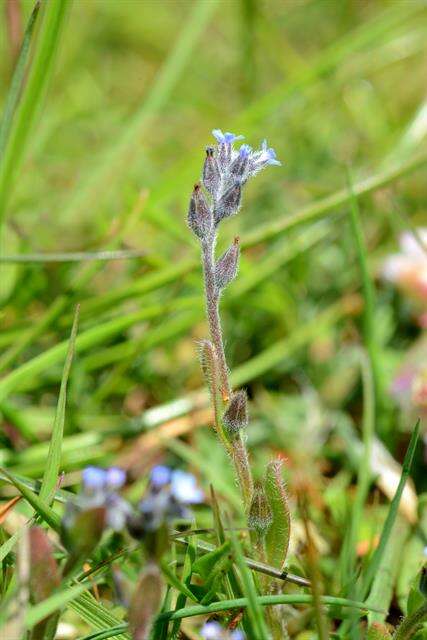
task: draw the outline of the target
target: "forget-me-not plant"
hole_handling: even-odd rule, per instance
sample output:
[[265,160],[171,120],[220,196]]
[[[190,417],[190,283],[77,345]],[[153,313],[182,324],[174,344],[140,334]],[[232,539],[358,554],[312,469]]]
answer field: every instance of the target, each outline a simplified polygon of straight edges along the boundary
[[254,150],[247,143],[235,148],[235,143],[243,139],[241,135],[214,129],[212,133],[217,142],[216,146],[207,147],[201,182],[196,184],[191,196],[188,214],[188,224],[201,243],[207,315],[210,333],[210,341],[203,341],[200,349],[203,368],[209,382],[215,413],[215,427],[226,449],[233,459],[246,510],[249,511],[253,489],[253,482],[247,454],[243,432],[248,422],[246,393],[242,390],[233,392],[230,384],[228,368],[224,348],[219,308],[221,292],[237,275],[239,255],[239,239],[235,238],[232,244],[221,257],[216,258],[215,249],[219,224],[225,219],[236,214],[240,208],[243,188],[248,180],[269,165],[280,165],[274,150],[264,141],[259,149]]

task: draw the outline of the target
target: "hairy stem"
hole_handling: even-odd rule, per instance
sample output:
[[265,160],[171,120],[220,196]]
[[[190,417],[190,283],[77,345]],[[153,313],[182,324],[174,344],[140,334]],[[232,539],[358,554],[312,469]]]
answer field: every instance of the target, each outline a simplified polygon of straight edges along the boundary
[[[231,454],[236,470],[241,491],[247,511],[250,505],[253,489],[253,482],[246,446],[241,435],[240,435],[234,439],[231,444]],[[259,558],[263,561],[265,558]]]
[[214,252],[216,240],[216,234],[212,233],[202,244],[204,278],[207,315],[211,339],[213,344],[218,358],[219,374],[223,401],[228,402],[231,392],[228,375],[228,371],[222,337],[222,332],[219,311],[219,295],[215,283],[215,267]]
[[[212,232],[202,243],[202,254],[207,316],[211,340],[217,356],[218,368],[218,374],[222,399],[225,405],[230,399],[232,390],[230,385],[228,368],[224,349],[219,309],[219,301],[220,295],[215,283],[215,259],[214,255],[216,240],[216,232]],[[240,434],[239,436],[230,441],[230,446],[227,448],[233,460],[246,509],[249,509],[253,486],[253,482],[246,447]]]

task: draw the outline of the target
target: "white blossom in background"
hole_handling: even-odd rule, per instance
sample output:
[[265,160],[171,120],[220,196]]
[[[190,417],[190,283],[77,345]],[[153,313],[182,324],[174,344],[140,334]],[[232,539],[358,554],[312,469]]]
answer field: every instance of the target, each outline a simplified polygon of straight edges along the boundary
[[400,252],[387,257],[383,264],[382,271],[382,275],[384,279],[394,284],[405,294],[416,301],[421,311],[419,318],[420,325],[427,328],[427,228],[419,228],[415,234],[411,232],[406,232],[401,235],[399,240]]

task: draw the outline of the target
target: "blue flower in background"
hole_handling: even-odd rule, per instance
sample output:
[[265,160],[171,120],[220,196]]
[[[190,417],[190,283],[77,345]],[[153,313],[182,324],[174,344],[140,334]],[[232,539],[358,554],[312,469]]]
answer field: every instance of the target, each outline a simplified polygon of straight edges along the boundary
[[204,495],[202,491],[197,485],[196,478],[190,473],[179,470],[173,470],[166,466],[158,465],[151,470],[150,477],[150,484],[145,495],[139,504],[138,509],[140,516],[133,519],[133,523],[130,523],[132,536],[132,530],[137,534],[142,531],[154,531],[176,519],[192,519],[191,511],[187,508],[189,505],[203,503]]
[[82,473],[82,480],[84,489],[87,493],[111,489],[119,489],[125,484],[126,478],[125,472],[121,469],[116,467],[112,467],[107,470],[93,466],[89,466],[84,469]]
[[87,512],[94,509],[105,509],[105,521],[106,525],[116,531],[122,530],[126,522],[126,518],[131,512],[131,506],[116,492],[125,484],[126,478],[126,474],[122,469],[115,467],[104,469],[93,466],[89,466],[84,469],[82,473],[82,491],[73,502],[68,503],[63,521],[65,527],[72,527],[78,513]]
[[163,465],[156,465],[151,471],[150,477],[151,487],[159,489],[166,485],[170,483],[172,474],[172,470],[168,467]]
[[84,469],[82,473],[82,481],[84,490],[89,492],[93,492],[101,489],[105,486],[106,476],[106,470],[93,466],[89,466]]
[[202,490],[197,486],[196,479],[192,474],[180,470],[172,471],[171,484],[171,493],[177,501],[183,504],[197,504],[203,502],[204,496]]
[[245,636],[243,632],[239,630],[235,630],[230,632],[223,628],[218,622],[214,621],[209,621],[203,625],[201,631],[201,635],[204,640],[245,640]]

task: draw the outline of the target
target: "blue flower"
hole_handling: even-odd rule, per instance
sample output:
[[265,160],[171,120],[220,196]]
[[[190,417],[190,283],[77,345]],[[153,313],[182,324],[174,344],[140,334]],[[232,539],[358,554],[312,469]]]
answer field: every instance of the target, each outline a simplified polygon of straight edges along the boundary
[[112,467],[107,470],[93,466],[89,466],[84,469],[82,473],[82,478],[84,490],[89,493],[108,489],[106,488],[114,489],[118,489],[122,487],[126,480],[126,473],[121,469],[116,467]]
[[128,523],[130,534],[137,538],[147,532],[154,532],[177,519],[189,520],[193,517],[187,505],[202,503],[205,495],[197,485],[196,479],[192,474],[179,470],[173,470],[166,466],[158,465],[152,468],[150,476],[150,484],[138,507],[139,514],[134,517]]
[[230,632],[225,629],[216,621],[209,621],[204,624],[200,632],[201,635],[204,640],[245,640],[245,636],[243,632],[239,630],[235,630]]
[[219,623],[215,621],[209,621],[204,624],[201,630],[201,635],[204,640],[220,640],[222,636],[223,629]]
[[150,477],[150,481],[153,488],[160,488],[170,483],[172,474],[172,472],[170,468],[166,466],[162,465],[158,465],[153,467],[151,471]]
[[64,518],[64,526],[70,528],[73,524],[78,513],[89,511],[93,509],[105,509],[105,524],[114,530],[118,531],[124,528],[127,515],[131,512],[130,505],[115,491],[124,485],[126,478],[126,474],[121,468],[113,467],[106,469],[90,466],[84,469],[82,473],[83,491],[76,497],[75,502],[70,502],[67,506]]
[[229,145],[238,140],[244,139],[244,135],[236,135],[230,132],[223,133],[221,129],[215,129],[211,132],[216,139],[219,144],[225,144]]
[[196,479],[192,474],[179,470],[177,470],[172,473],[171,484],[171,492],[173,496],[179,503],[186,504],[195,504],[203,502],[204,497],[202,491],[197,486]]
[[125,484],[126,480],[126,472],[118,467],[112,467],[106,470],[106,486],[116,489],[120,488]]
[[260,159],[262,159],[266,164],[275,165],[281,166],[281,162],[276,158],[276,153],[273,148],[268,148],[267,141],[268,140],[264,140],[262,144],[261,151],[261,155]]
[[252,147],[251,146],[247,144],[242,144],[239,150],[239,154],[241,158],[244,158],[249,157],[252,151]]
[[106,471],[100,468],[92,466],[88,466],[83,470],[82,475],[83,488],[89,492],[95,491],[101,489],[105,486],[106,480]]

